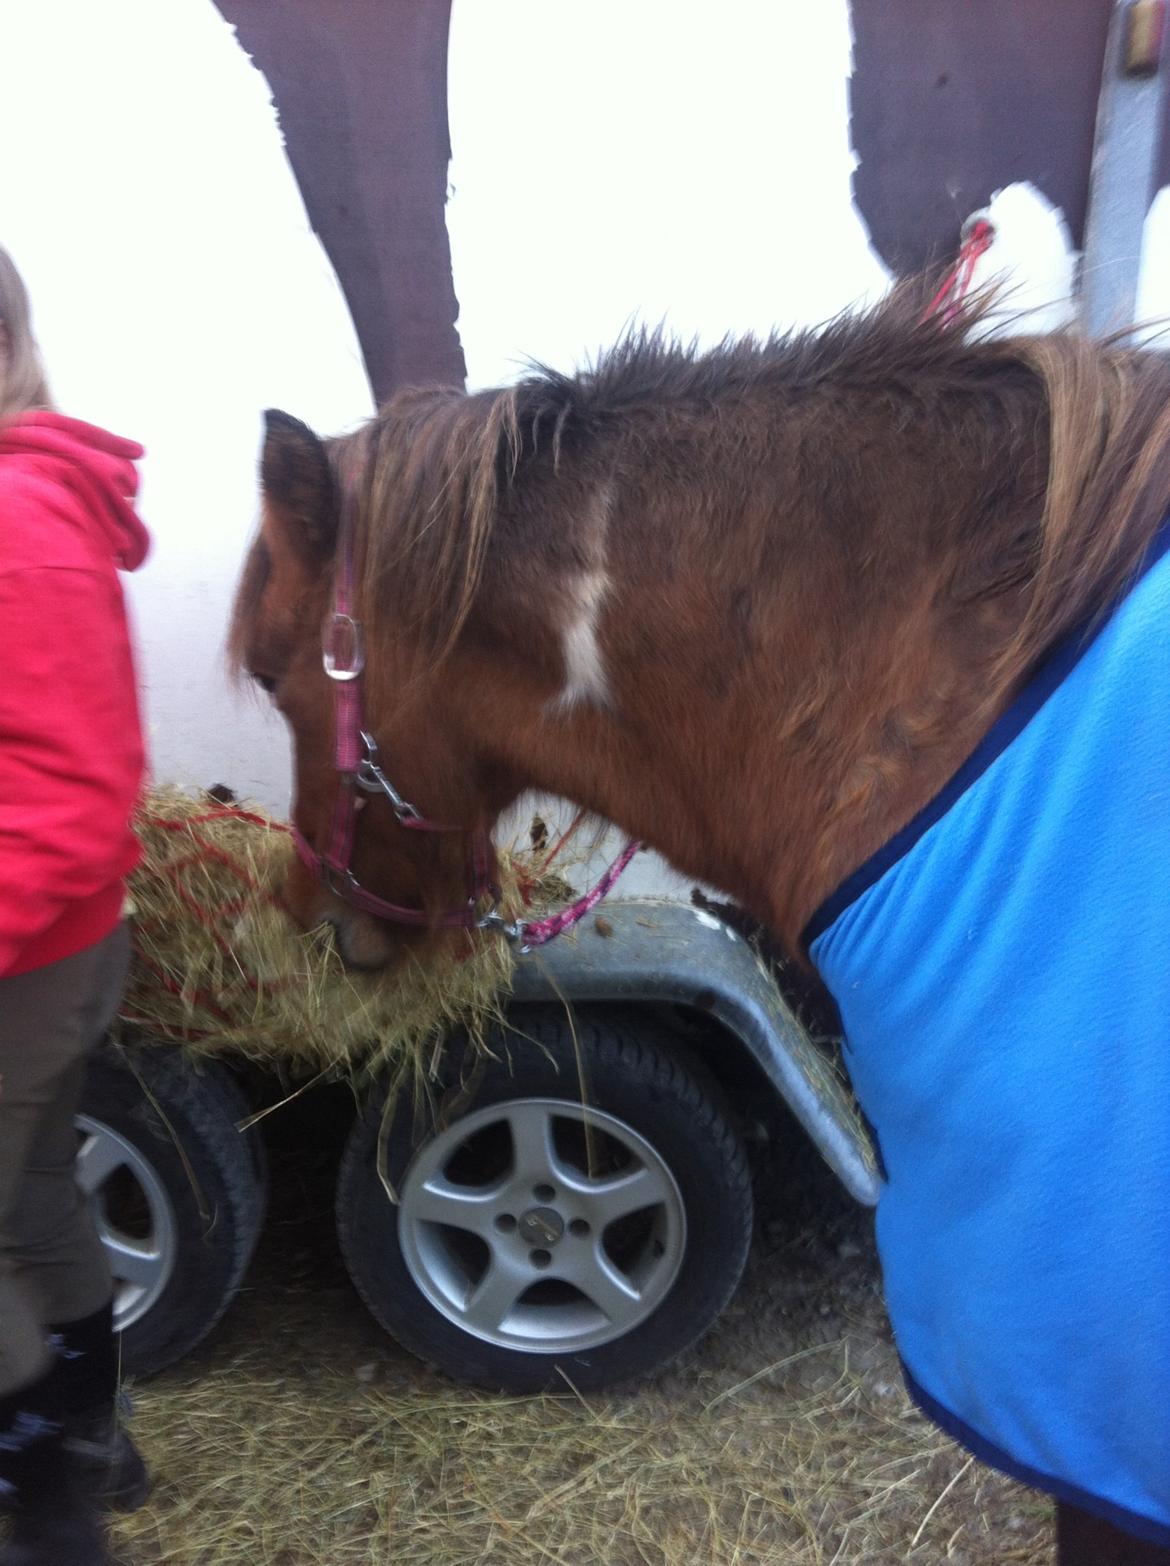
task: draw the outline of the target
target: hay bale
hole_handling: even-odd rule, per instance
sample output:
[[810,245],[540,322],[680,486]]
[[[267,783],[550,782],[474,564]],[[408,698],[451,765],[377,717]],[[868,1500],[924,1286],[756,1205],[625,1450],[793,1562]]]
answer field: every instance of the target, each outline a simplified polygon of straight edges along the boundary
[[[456,1027],[480,1038],[509,991],[515,956],[497,933],[470,932],[464,940],[440,944],[423,960],[411,954],[388,976],[347,972],[327,931],[303,932],[281,911],[275,895],[294,853],[287,826],[256,807],[236,808],[167,788],[149,794],[135,821],[145,854],[130,883],[135,957],[122,1009],[122,1020],[150,1036],[180,1042],[196,1053],[237,1052],[262,1063],[287,1068],[293,1075],[358,1074],[421,1064]],[[512,918],[553,905],[570,889],[529,854],[500,852],[501,910]]]

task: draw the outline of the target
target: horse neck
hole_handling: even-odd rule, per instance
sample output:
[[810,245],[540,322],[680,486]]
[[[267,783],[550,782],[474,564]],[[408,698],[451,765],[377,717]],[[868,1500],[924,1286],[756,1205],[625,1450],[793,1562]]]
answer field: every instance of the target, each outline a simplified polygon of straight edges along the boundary
[[[655,515],[663,504],[648,494],[615,503],[642,509],[639,527],[610,526],[611,548],[561,579],[534,571],[530,592],[517,587],[515,631],[499,630],[493,655],[479,646],[458,682],[468,693],[462,722],[499,786],[495,807],[528,788],[563,795],[652,844],[681,872],[726,891],[795,949],[805,920],[844,876],[912,816],[958,766],[1002,704],[1003,692],[988,689],[988,671],[1020,612],[1011,594],[963,611],[948,600],[947,585],[956,568],[952,537],[922,528],[878,562],[877,535],[895,524],[878,511],[856,520],[853,537],[816,548],[817,522],[805,504],[771,520],[777,563],[761,560],[757,541],[713,558],[709,528]],[[898,490],[903,513],[938,503],[930,483],[916,496],[907,471]]]
[[508,794],[533,787],[565,795],[654,845],[681,871],[725,890],[794,948],[807,917],[847,874],[908,821],[962,763],[1070,613],[1078,621],[1118,590],[1164,511],[1170,486],[1164,367],[1135,363],[1116,370],[1058,343],[1043,374],[1013,368],[948,398],[901,401],[839,391],[782,405],[744,403],[716,418],[698,411],[618,434],[522,487],[484,583],[485,633],[463,680],[471,692],[465,726]]

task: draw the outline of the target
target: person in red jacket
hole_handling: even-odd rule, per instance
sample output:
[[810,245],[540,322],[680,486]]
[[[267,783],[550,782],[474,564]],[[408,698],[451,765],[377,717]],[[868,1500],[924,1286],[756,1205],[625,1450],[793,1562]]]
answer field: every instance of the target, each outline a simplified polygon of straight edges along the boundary
[[132,653],[118,572],[137,568],[147,554],[148,536],[133,507],[141,446],[53,411],[30,325],[26,291],[8,255],[0,249],[0,1509],[11,1514],[10,1540],[0,1551],[2,1566],[96,1566],[108,1560],[99,1513],[102,1504],[140,1504],[149,1486],[141,1460],[115,1419],[117,1364],[113,1333],[112,1280],[91,1212],[74,1179],[76,1111],[88,1056],[117,1011],[130,950],[124,917],[125,881],[140,852],[129,820],[142,785],[144,758]]

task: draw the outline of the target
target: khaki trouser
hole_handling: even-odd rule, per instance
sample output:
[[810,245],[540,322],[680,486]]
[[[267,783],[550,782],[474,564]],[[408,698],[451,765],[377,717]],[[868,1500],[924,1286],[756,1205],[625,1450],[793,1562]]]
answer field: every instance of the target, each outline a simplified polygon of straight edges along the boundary
[[111,1276],[88,1204],[73,1178],[77,1139],[73,1123],[84,1081],[86,1059],[111,1022],[122,994],[129,954],[129,938],[125,926],[84,952],[16,977],[0,979],[0,1397],[39,1379],[52,1363],[45,1335],[49,1326],[75,1322],[105,1307],[112,1294]]

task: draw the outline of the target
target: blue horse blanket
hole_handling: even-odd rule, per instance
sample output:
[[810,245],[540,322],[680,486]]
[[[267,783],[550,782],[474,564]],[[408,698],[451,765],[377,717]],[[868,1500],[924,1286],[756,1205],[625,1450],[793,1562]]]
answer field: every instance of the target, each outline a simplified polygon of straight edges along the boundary
[[811,954],[842,1012],[848,1066],[862,1108],[873,1126],[886,1177],[876,1220],[888,1307],[911,1393],[927,1413],[983,1460],[1144,1538],[1170,1543],[1170,528],[1165,525],[1139,579],[1104,624],[1061,645],[940,796],[830,898],[805,931]]

